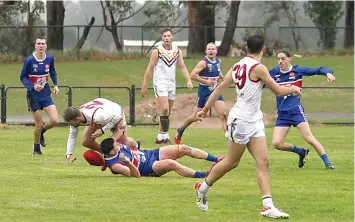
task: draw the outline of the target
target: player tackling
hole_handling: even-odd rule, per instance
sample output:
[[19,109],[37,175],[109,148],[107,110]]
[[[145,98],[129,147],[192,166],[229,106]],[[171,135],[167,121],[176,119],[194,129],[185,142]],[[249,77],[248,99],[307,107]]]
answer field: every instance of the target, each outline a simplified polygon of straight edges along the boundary
[[197,199],[197,205],[203,211],[208,211],[208,206],[207,193],[209,188],[224,175],[238,165],[246,147],[256,161],[256,171],[257,181],[261,191],[262,205],[261,215],[270,218],[288,218],[289,215],[275,207],[271,195],[271,191],[269,173],[269,162],[262,111],[260,109],[263,88],[264,84],[271,89],[273,93],[279,96],[284,96],[293,93],[298,96],[302,95],[299,87],[294,86],[286,87],[279,86],[270,76],[266,67],[260,63],[265,48],[263,36],[255,35],[248,38],[247,43],[247,56],[242,59],[233,65],[232,69],[227,73],[225,79],[214,91],[209,98],[205,106],[196,116],[200,118],[205,115],[215,102],[224,89],[235,82],[237,97],[237,101],[229,113],[227,125],[227,131],[225,135],[228,139],[227,146],[227,157],[215,165],[203,183],[196,183],[195,188]]
[[139,148],[139,144],[132,139],[127,139],[127,126],[124,112],[120,105],[104,98],[97,98],[87,103],[82,105],[78,108],[70,107],[64,111],[63,118],[70,125],[69,138],[68,136],[66,157],[70,163],[76,160],[76,158],[73,154],[73,152],[76,142],[78,134],[78,127],[82,125],[86,126],[82,138],[82,145],[90,149],[101,152],[99,143],[95,139],[112,130],[112,136],[115,140],[119,140],[123,143]]

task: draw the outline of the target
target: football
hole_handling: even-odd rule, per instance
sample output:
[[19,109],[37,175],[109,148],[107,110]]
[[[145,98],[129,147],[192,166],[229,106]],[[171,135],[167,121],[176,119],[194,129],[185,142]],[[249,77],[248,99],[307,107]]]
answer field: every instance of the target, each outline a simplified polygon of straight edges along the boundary
[[83,155],[87,162],[91,165],[97,166],[101,166],[105,164],[105,162],[102,154],[99,153],[93,150],[86,150]]

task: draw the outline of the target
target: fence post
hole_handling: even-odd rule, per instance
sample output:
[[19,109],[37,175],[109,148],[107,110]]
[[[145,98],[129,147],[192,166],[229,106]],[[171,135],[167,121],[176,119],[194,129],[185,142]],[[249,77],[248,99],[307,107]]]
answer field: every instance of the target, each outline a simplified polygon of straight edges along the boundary
[[135,93],[136,89],[135,85],[131,85],[130,103],[130,125],[133,126],[135,125]]
[[143,26],[141,26],[141,40],[142,38],[141,43],[141,56],[145,55],[144,54],[144,33]]
[[72,105],[72,89],[69,85],[68,90],[68,94],[67,92],[68,96],[68,107],[71,107]]
[[6,122],[6,96],[5,85],[2,84],[0,87],[1,91],[1,124],[5,124]]

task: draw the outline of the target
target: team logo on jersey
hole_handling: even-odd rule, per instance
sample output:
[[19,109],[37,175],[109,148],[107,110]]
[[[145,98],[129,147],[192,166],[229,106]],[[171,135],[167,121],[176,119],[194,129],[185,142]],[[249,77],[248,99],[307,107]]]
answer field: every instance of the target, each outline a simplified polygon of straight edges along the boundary
[[294,72],[290,72],[289,75],[289,76],[293,77],[291,76],[295,76],[295,73]]
[[45,69],[46,67],[45,72],[49,72],[49,64],[46,64],[45,67]]
[[37,64],[33,64],[32,66],[33,68],[33,72],[37,72],[38,70],[38,65]]
[[212,64],[208,64],[207,66],[208,68],[208,72],[212,72]]
[[217,64],[218,72],[220,72],[220,64],[219,63]]

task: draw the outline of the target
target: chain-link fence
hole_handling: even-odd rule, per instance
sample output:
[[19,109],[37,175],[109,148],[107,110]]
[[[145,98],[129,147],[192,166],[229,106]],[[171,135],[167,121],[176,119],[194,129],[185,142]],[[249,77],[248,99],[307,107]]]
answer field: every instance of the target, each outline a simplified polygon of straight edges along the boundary
[[[104,26],[93,25],[81,50],[95,49],[107,52],[117,52],[119,47],[122,52],[138,53],[143,55],[149,52],[152,47],[156,46],[159,42],[161,27],[141,26],[117,26],[116,42],[111,32],[107,31]],[[324,41],[324,35],[320,35],[323,31],[315,27],[281,27],[277,28],[255,27],[244,27],[236,26],[235,29],[230,51],[230,56],[237,56],[240,52],[240,46],[244,44],[247,36],[257,33],[264,35],[269,46],[277,48],[284,46],[290,46],[294,49],[298,49],[298,51],[320,51],[324,50],[323,44],[318,44],[319,40]],[[28,33],[32,33],[32,40],[40,36],[46,36],[47,30],[49,26],[34,26],[32,32],[29,32],[28,27],[6,27],[0,27],[1,32],[0,39],[0,54],[25,55],[28,50],[32,47],[31,43],[28,39]],[[66,52],[74,49],[83,33],[86,26],[83,25],[79,26],[64,26],[64,34],[63,47]],[[194,27],[199,33],[203,33],[200,41],[205,45],[209,42],[210,36],[214,33],[216,43],[221,43],[226,26],[220,26],[210,27],[204,26]],[[171,27],[174,34],[174,40],[180,43],[181,48],[186,51],[190,26]],[[336,32],[334,50],[340,50],[344,49],[344,45],[346,30],[349,32],[354,32],[354,27],[337,27],[334,31]]]

